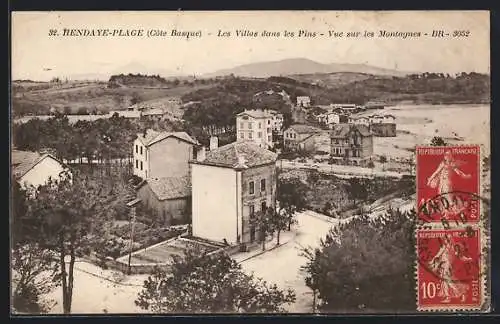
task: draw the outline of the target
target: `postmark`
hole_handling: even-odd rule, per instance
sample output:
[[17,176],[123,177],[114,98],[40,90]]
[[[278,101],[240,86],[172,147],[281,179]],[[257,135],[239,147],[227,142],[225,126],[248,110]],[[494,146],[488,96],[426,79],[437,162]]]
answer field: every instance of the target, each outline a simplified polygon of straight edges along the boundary
[[481,193],[480,186],[480,147],[476,145],[463,145],[459,146],[446,146],[442,147],[428,146],[416,146],[416,161],[417,175],[416,182],[418,218],[420,222],[431,223],[451,222],[470,223],[478,223],[480,218],[481,206],[479,197]]
[[417,230],[416,236],[417,256],[417,310],[450,310],[455,309],[470,310],[481,309],[484,293],[482,268],[481,241],[481,232],[478,228],[469,227],[461,229]]

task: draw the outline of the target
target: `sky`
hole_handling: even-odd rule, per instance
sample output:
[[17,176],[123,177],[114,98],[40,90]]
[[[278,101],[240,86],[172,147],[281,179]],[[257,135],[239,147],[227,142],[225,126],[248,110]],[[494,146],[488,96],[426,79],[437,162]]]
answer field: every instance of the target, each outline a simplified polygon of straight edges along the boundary
[[[371,12],[353,11],[335,12],[330,11],[246,12],[116,12],[13,12],[11,37],[12,61],[12,79],[48,80],[55,76],[64,77],[86,74],[113,74],[125,69],[143,69],[148,73],[156,71],[163,76],[176,75],[199,75],[244,64],[266,61],[275,61],[290,58],[306,58],[322,63],[341,63],[364,64],[403,71],[456,73],[461,71],[486,73],[490,71],[489,16],[488,11]],[[76,29],[143,29],[146,34],[150,30],[166,30],[201,31],[203,37],[187,39],[183,37],[93,37],[49,36],[49,29],[57,29],[60,34],[64,28]],[[432,38],[427,36],[415,39],[387,38],[378,38],[379,30],[430,33],[434,30],[469,30],[469,36],[461,38]],[[234,31],[239,29],[246,29],[254,31],[293,31],[306,30],[326,35],[312,38],[284,37],[237,38]],[[366,30],[375,32],[375,38],[327,38],[329,30],[362,32]],[[231,37],[216,37],[219,30],[232,32]]]

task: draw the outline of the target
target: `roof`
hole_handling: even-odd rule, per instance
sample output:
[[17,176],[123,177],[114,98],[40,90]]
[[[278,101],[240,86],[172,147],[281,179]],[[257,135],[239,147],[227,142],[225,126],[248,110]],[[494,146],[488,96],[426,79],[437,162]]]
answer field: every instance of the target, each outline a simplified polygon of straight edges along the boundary
[[247,115],[254,118],[271,118],[272,116],[269,112],[261,110],[245,110],[245,111],[238,114],[236,115],[239,116]]
[[194,145],[200,145],[197,141],[189,136],[186,132],[159,132],[152,130],[148,129],[145,136],[139,133],[138,138],[145,146],[149,146],[153,144],[163,140],[169,137],[175,137],[181,140],[185,141]]
[[160,201],[164,200],[180,198],[187,197],[191,195],[191,185],[189,177],[166,177],[157,179],[155,178],[147,179],[146,183],[157,197]]
[[161,115],[165,114],[163,110],[164,109],[156,108],[149,108],[151,109],[146,109],[142,114],[146,116],[149,115]]
[[300,134],[305,134],[316,133],[321,131],[320,129],[313,126],[306,125],[300,124],[293,124],[295,125],[291,125],[288,129],[291,129]]
[[333,126],[333,128],[330,134],[331,137],[336,138],[345,138],[351,130],[356,129],[360,132],[362,136],[366,137],[372,135],[367,126],[363,125],[353,124],[338,124]]
[[12,150],[11,161],[12,169],[12,173],[16,179],[23,177],[26,173],[43,160],[47,157],[50,157],[57,161],[59,161],[49,154],[41,154],[37,152],[23,151],[16,150]]
[[201,162],[193,162],[196,163],[234,168],[249,167],[253,167],[273,163],[277,160],[277,154],[259,146],[253,142],[249,141],[238,141],[220,147],[207,153],[205,160]]
[[318,134],[311,134],[309,135],[298,143],[302,143],[305,142],[309,140]]

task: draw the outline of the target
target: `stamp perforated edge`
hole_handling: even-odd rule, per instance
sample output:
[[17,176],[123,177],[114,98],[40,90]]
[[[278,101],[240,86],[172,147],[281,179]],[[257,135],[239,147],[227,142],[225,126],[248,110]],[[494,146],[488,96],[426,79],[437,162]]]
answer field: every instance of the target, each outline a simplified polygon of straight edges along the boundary
[[[490,265],[491,261],[490,248],[490,208],[485,203],[485,199],[490,200],[490,196],[484,197],[484,188],[482,180],[484,171],[483,164],[484,154],[486,150],[483,144],[465,144],[461,145],[439,146],[432,146],[433,148],[468,147],[477,146],[479,150],[477,169],[480,213],[479,222],[468,224],[462,224],[458,226],[454,225],[447,229],[465,229],[469,227],[479,230],[480,240],[480,269],[481,293],[479,306],[441,305],[423,307],[419,305],[419,280],[418,271],[419,263],[418,256],[417,237],[419,230],[427,229],[434,230],[446,230],[441,222],[433,222],[425,225],[425,228],[418,223],[419,218],[418,215],[418,165],[417,152],[418,148],[431,147],[428,145],[417,145],[415,148],[415,176],[417,181],[415,181],[416,191],[415,199],[416,223],[414,231],[414,246],[415,252],[414,275],[416,286],[416,300],[417,312],[489,312],[491,309],[491,272]],[[491,168],[491,161],[489,167]]]

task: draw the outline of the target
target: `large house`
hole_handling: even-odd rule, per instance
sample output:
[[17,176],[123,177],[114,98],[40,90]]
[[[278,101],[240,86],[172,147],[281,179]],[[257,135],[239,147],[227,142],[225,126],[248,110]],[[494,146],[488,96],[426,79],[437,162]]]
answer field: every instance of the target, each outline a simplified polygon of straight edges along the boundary
[[189,223],[191,190],[190,178],[186,176],[181,177],[176,177],[152,178],[142,182],[137,188],[137,196],[145,206],[151,210],[157,218],[162,220],[165,225],[173,225]]
[[363,125],[369,127],[370,125],[370,118],[365,116],[361,116],[363,117],[349,117],[348,121],[350,124]]
[[263,148],[269,148],[273,147],[273,136],[272,132],[274,120],[274,116],[269,111],[263,110],[246,110],[238,114],[236,118],[236,127],[237,141],[251,141]]
[[192,230],[193,236],[217,242],[226,242],[230,244],[249,243],[258,240],[258,230],[251,220],[257,212],[269,207],[275,206],[276,194],[276,162],[277,158],[276,154],[249,141],[237,141],[210,151],[202,161],[192,161],[191,165],[192,175]]
[[188,162],[192,159],[196,158],[197,151],[199,147],[199,143],[184,132],[159,132],[151,130],[147,130],[144,134],[139,134],[133,145],[133,174],[144,179],[153,178],[189,176],[189,166]]
[[396,137],[396,127],[395,116],[388,114],[384,115],[374,115],[370,116],[370,129],[374,136],[383,137]]
[[279,133],[282,132],[283,125],[284,121],[284,117],[283,114],[273,110],[269,110],[269,114],[270,113],[272,117],[272,121],[271,123],[272,127],[272,131]]
[[321,133],[321,129],[312,126],[300,124],[294,124],[284,131],[283,142],[285,148],[292,151],[304,151],[311,152],[315,150],[315,136],[320,133]]
[[12,174],[17,182],[25,189],[30,186],[38,187],[38,186],[46,184],[50,179],[58,181],[63,171],[67,171],[67,167],[59,160],[50,154],[42,154],[35,152],[12,150],[11,161]]
[[368,127],[364,125],[348,124],[338,124],[340,125],[335,125],[330,135],[331,141],[331,158],[335,163],[343,164],[365,166],[372,160],[373,154],[373,136]]
[[331,111],[332,112],[328,112],[318,115],[317,118],[318,122],[323,125],[327,126],[331,128],[336,124],[345,123],[349,120],[347,116],[337,112]]
[[300,107],[304,107],[306,108],[311,106],[311,100],[309,96],[297,96],[296,102],[297,100],[297,106]]

